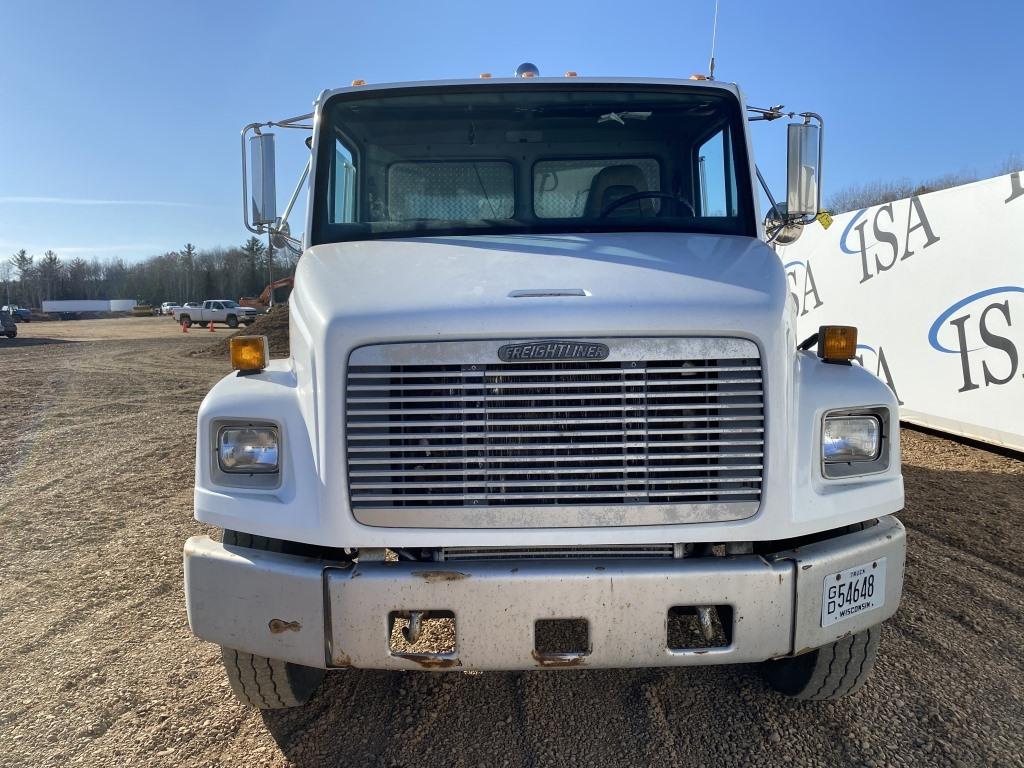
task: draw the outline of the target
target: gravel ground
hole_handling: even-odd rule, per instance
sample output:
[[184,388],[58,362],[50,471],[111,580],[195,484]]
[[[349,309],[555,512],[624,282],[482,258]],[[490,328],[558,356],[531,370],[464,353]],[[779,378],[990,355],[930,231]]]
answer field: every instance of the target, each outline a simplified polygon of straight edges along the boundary
[[474,675],[353,671],[331,673],[314,701],[304,710],[262,713],[239,706],[230,694],[217,649],[190,636],[183,606],[181,548],[186,537],[204,529],[190,518],[195,411],[206,389],[226,371],[226,362],[187,354],[209,345],[213,334],[196,328],[186,336],[166,317],[20,325],[18,340],[0,343],[4,443],[0,466],[0,763],[6,766],[105,765],[589,766],[622,765],[1023,765],[1024,741],[1024,610],[1024,462],[908,430],[904,432],[909,556],[904,606],[883,629],[882,650],[874,677],[859,694],[836,704],[800,704],[768,691],[754,667],[629,671],[571,671]]

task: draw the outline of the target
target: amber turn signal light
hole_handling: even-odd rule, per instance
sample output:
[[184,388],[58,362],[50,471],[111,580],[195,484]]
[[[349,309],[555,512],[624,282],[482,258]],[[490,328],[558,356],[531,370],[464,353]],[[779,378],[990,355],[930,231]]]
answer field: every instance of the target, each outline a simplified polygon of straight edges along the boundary
[[243,373],[256,373],[265,369],[269,359],[269,346],[267,337],[262,335],[232,337],[230,341],[230,356],[232,368]]
[[857,327],[845,326],[820,326],[818,336],[818,356],[822,359],[829,362],[846,362],[851,360],[856,356],[857,336]]

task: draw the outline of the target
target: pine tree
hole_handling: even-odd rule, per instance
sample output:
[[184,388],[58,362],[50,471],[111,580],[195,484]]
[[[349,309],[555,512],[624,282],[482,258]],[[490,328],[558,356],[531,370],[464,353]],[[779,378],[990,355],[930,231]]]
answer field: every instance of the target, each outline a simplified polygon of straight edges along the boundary
[[248,239],[242,248],[245,258],[248,270],[248,284],[245,293],[248,295],[258,295],[262,289],[259,276],[261,258],[267,249],[262,242],[257,238],[253,236]]

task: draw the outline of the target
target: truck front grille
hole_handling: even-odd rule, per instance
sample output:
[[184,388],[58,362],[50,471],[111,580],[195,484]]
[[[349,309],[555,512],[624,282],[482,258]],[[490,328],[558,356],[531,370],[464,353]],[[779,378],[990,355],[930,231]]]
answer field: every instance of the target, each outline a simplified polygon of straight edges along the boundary
[[[745,502],[755,510],[761,491],[764,441],[762,370],[754,344],[737,340],[632,339],[611,348],[632,359],[595,361],[503,363],[481,357],[469,362],[451,362],[453,349],[438,350],[445,363],[424,363],[387,347],[362,348],[353,353],[347,376],[346,431],[350,502],[357,517],[369,510],[565,506],[581,505],[605,509],[641,505],[717,505]],[[668,345],[702,355],[656,360]],[[628,516],[612,513],[605,524],[629,525]],[[708,352],[724,344],[732,356],[708,356]],[[359,358],[391,360],[391,364],[358,364]],[[357,355],[364,349],[384,350],[383,355]],[[518,519],[510,510],[506,524],[515,527]]]

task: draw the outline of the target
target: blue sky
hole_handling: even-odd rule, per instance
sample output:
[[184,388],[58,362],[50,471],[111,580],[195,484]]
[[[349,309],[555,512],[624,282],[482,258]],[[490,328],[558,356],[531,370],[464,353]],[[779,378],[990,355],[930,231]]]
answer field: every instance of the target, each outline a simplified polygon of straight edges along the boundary
[[[304,114],[319,91],[361,78],[371,82],[476,76],[479,72],[510,73],[520,61],[531,60],[546,74],[560,74],[686,77],[707,67],[714,0],[548,2],[302,2],[153,1],[5,2],[0,51],[0,258],[22,246],[35,254],[51,247],[62,256],[137,258],[179,248],[186,240],[205,247],[241,243],[238,131],[247,122]],[[1024,1],[811,3],[721,0],[716,76],[742,84],[750,103],[817,111],[826,118],[825,194],[851,184],[890,178],[922,179],[969,168],[990,176],[1009,155],[1024,152],[1023,59],[1019,36],[1024,26]],[[780,123],[754,125],[756,155],[774,189],[784,184],[785,132]],[[303,160],[299,131],[279,139],[279,189],[283,202]]]

